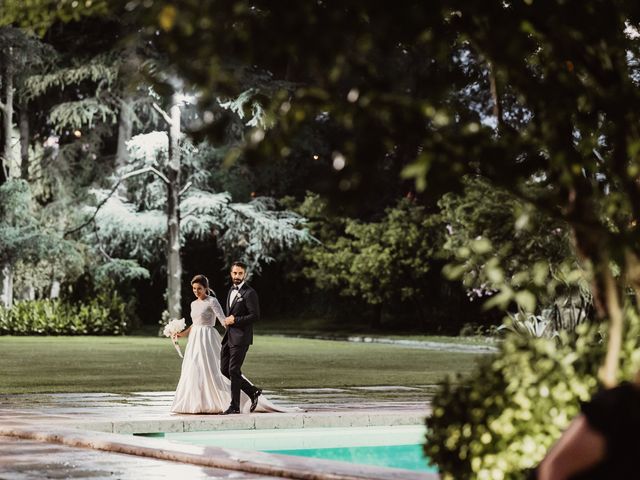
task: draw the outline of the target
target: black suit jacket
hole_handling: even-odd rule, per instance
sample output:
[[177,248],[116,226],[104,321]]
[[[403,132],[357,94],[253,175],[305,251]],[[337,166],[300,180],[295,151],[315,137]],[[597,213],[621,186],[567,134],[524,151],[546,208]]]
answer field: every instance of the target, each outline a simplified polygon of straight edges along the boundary
[[255,290],[245,283],[239,291],[235,298],[233,303],[229,305],[231,290],[228,292],[225,304],[225,311],[227,316],[234,315],[236,322],[228,327],[223,339],[223,343],[227,342],[232,346],[247,346],[253,344],[253,323],[259,320],[260,316],[260,312],[258,296]]

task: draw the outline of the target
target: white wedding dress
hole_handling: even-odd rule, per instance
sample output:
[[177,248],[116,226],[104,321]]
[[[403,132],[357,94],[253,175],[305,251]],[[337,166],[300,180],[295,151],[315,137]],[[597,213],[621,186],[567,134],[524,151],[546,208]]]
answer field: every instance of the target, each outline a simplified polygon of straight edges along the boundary
[[[171,409],[172,413],[221,413],[229,407],[231,398],[230,387],[230,380],[220,373],[221,336],[214,327],[217,318],[222,323],[225,317],[223,310],[218,300],[209,296],[203,300],[197,299],[192,302],[191,309],[192,326],[188,336],[188,340],[181,369],[181,374]],[[296,411],[275,406],[261,395],[255,412],[283,412]],[[249,413],[251,403],[249,397],[241,391],[240,407],[241,413]]]

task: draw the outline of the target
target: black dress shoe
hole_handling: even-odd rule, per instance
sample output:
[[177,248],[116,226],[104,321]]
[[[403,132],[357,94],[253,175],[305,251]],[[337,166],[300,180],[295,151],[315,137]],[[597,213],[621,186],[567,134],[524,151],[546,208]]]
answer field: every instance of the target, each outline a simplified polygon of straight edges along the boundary
[[230,407],[228,409],[221,413],[221,415],[238,414],[241,412],[239,411],[241,410]]
[[254,412],[254,411],[256,408],[258,403],[258,399],[261,394],[262,394],[262,390],[258,388],[252,397],[251,401],[250,412]]

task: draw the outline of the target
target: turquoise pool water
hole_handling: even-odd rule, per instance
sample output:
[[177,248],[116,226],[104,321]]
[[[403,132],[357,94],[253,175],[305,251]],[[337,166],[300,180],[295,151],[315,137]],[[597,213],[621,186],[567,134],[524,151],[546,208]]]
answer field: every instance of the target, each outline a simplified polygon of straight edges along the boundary
[[316,449],[272,450],[266,450],[267,452],[290,455],[310,457],[361,464],[407,469],[411,470],[436,472],[438,470],[428,467],[422,452],[422,446],[418,444],[412,445],[373,446],[365,447],[322,448]]
[[140,434],[147,436],[160,436],[168,440],[196,445],[216,446],[233,449],[256,450],[274,453],[327,459],[354,463],[431,472],[437,472],[435,468],[429,466],[422,452],[422,445],[425,433],[425,426],[410,426],[288,429],[258,430],[240,430],[147,434]]

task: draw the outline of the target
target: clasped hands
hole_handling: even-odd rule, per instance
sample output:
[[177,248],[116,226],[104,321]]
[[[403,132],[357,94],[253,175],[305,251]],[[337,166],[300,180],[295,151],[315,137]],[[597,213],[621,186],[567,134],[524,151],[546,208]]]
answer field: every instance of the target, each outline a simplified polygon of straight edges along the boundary
[[235,316],[233,315],[229,315],[231,316],[226,317],[223,323],[224,323],[225,327],[227,327],[234,324],[235,322]]

